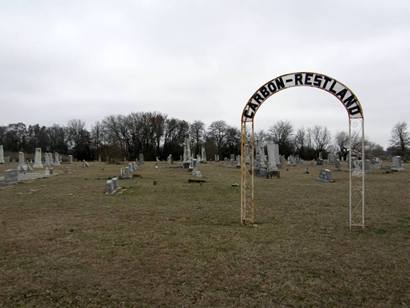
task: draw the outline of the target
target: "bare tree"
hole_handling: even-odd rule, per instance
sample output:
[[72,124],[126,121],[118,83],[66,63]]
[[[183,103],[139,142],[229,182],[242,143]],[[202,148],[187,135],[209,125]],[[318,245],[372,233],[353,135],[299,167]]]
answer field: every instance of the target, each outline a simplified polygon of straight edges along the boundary
[[228,126],[225,121],[221,120],[217,121],[215,121],[211,123],[208,129],[208,135],[214,139],[216,144],[217,150],[217,154],[221,155],[222,153],[221,152],[222,148],[226,142],[226,139]]
[[330,145],[331,137],[330,133],[327,127],[319,126],[314,126],[312,130],[312,138],[316,153],[318,154],[319,153],[327,150],[328,146]]
[[404,156],[406,153],[407,149],[410,145],[410,138],[406,122],[398,122],[392,129],[390,142],[392,147],[397,148],[399,153]]
[[195,147],[195,155],[200,153],[200,146],[203,141],[203,139],[205,131],[205,126],[203,122],[201,121],[194,121],[190,126],[189,132],[190,130],[190,136],[192,137]]
[[293,151],[293,146],[291,138],[292,136],[293,131],[293,127],[291,123],[287,121],[279,121],[273,126],[269,129],[269,131],[273,139],[273,141],[279,145],[279,149],[280,153],[286,155],[290,155]]
[[299,128],[296,132],[295,136],[294,137],[295,152],[299,154],[303,153],[305,148],[306,140],[306,132],[304,128]]
[[91,138],[92,144],[95,150],[95,152],[97,156],[98,161],[101,161],[101,148],[103,144],[104,137],[104,133],[103,126],[101,122],[97,121],[91,130]]

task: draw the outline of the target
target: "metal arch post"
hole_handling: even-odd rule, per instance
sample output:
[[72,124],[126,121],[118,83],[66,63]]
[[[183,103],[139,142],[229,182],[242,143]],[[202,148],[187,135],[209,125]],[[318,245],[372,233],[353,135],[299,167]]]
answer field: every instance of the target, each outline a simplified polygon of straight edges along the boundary
[[349,116],[349,229],[351,229],[352,225],[352,170],[351,166],[352,164],[351,158],[352,160],[351,154],[352,156],[352,150],[351,131],[351,119]]
[[361,121],[362,140],[362,181],[362,205],[361,203],[362,209],[361,208],[362,217],[362,228],[366,227],[365,226],[365,180],[365,145],[364,126],[364,118],[362,118]]
[[242,121],[241,126],[242,135],[241,144],[241,224],[253,224],[255,221],[255,214],[254,191],[254,123],[252,119],[250,130],[250,135],[248,139],[248,126],[250,122]]

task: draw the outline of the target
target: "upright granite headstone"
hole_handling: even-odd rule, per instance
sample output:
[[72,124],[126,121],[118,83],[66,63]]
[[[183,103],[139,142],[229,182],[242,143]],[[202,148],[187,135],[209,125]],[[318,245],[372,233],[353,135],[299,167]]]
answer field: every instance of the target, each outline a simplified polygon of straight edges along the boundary
[[275,145],[273,141],[269,140],[271,141],[267,141],[267,145],[268,161],[268,172],[273,171],[277,171],[278,169],[278,163],[279,157],[276,157]]
[[3,145],[0,145],[0,164],[4,164],[5,163],[4,156],[4,152]]
[[401,157],[399,156],[396,156],[392,157],[392,159],[391,170],[396,171],[400,171],[404,170],[404,167],[402,166]]
[[71,164],[73,163],[73,155],[68,155],[68,163]]
[[331,171],[328,169],[321,169],[319,176],[319,180],[320,180],[324,182],[334,182],[334,180],[333,180]]
[[203,145],[201,148],[201,154],[202,162],[207,162],[207,160],[205,148]]
[[114,188],[114,184],[112,180],[107,180],[106,183],[106,194],[113,194],[115,189]]
[[138,157],[139,164],[144,164],[144,157],[143,153],[139,153],[139,159]]
[[35,150],[35,154],[33,168],[43,168],[42,159],[42,155],[41,148],[36,148]]
[[219,161],[220,159],[219,158],[219,154],[215,154],[215,161]]

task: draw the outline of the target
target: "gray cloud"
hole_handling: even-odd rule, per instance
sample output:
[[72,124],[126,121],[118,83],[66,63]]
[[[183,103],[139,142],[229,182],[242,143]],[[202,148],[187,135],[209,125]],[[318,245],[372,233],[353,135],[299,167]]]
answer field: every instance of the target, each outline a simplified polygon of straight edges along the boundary
[[[191,121],[200,119],[208,123],[221,118],[238,127],[241,112],[249,96],[266,81],[286,72],[309,70],[327,74],[348,85],[360,98],[365,111],[367,136],[386,147],[393,124],[410,118],[408,75],[410,65],[407,58],[410,53],[410,4],[406,1],[377,2],[373,1],[345,1],[341,2],[317,1],[304,2],[288,1],[90,1],[1,1],[0,22],[0,125],[20,121],[45,124],[64,123],[72,118],[80,118],[91,124],[109,114],[123,114],[135,111],[159,111]],[[345,130],[347,123],[345,111],[333,97],[319,91],[299,88],[275,95],[264,104],[257,116],[257,129],[267,129],[275,120],[286,119],[298,126],[326,125],[334,131]]]

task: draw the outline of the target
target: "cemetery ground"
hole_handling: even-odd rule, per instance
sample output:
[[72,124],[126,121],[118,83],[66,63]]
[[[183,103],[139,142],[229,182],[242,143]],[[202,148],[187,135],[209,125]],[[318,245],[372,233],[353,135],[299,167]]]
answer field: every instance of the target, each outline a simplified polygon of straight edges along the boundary
[[[190,172],[161,163],[157,170],[153,163],[147,162],[136,172],[141,176],[119,182],[124,189],[117,195],[104,195],[106,178],[118,175],[120,166],[92,162],[89,168],[81,168],[79,163],[56,168],[57,176],[0,188],[0,306],[127,306],[327,306],[408,307],[410,303],[410,182],[409,165],[404,172],[386,173],[375,169],[366,178],[366,229],[348,229],[348,171],[333,171],[334,183],[323,183],[317,180],[320,168],[309,164],[310,174],[304,174],[302,165],[281,170],[281,178],[266,179],[256,177],[257,226],[240,225],[240,188],[231,185],[240,182],[240,169],[227,166],[224,162],[203,164],[199,167],[207,183],[188,183]],[[2,172],[12,165],[0,166]]]

